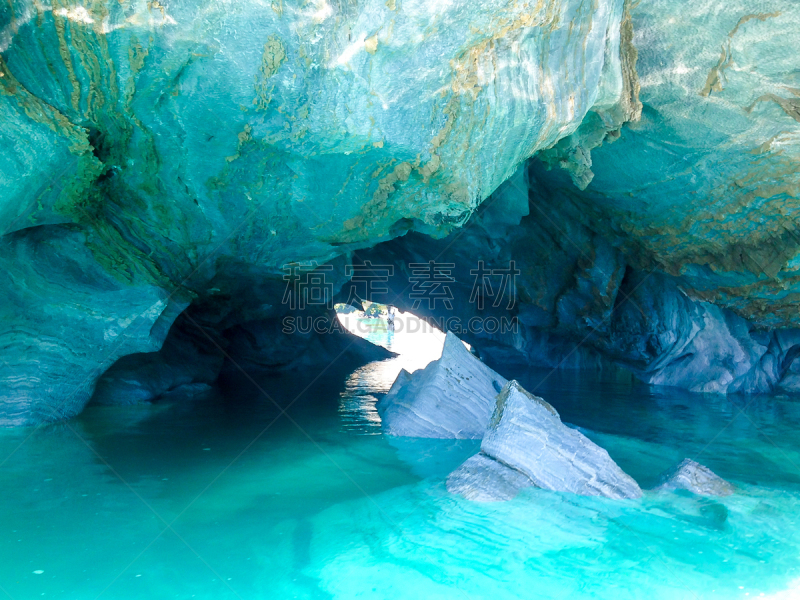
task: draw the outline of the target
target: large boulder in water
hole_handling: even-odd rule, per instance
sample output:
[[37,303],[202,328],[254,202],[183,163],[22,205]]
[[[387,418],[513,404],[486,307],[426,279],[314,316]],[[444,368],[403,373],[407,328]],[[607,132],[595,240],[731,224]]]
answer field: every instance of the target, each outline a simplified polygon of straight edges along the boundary
[[451,333],[447,333],[441,358],[431,363],[424,369],[411,374],[402,371],[385,397],[378,402],[377,409],[382,419],[384,430],[388,435],[435,438],[481,439],[486,431],[494,409],[496,396],[506,383],[505,379],[484,364],[467,350],[459,338]]
[[662,474],[659,485],[654,490],[659,491],[669,491],[679,489],[684,489],[702,496],[727,496],[732,494],[734,490],[732,485],[718,476],[705,466],[687,458],[676,466]]
[[[471,499],[482,500],[502,500],[514,495],[515,490],[531,485],[550,490],[620,499],[641,497],[642,493],[637,483],[619,468],[604,449],[595,444],[578,431],[564,425],[555,409],[542,399],[527,392],[515,381],[510,381],[498,396],[489,428],[481,444],[481,454],[468,460],[448,477],[448,489]],[[529,480],[527,484],[523,479],[508,470],[513,470]],[[492,466],[488,461],[499,463]]]

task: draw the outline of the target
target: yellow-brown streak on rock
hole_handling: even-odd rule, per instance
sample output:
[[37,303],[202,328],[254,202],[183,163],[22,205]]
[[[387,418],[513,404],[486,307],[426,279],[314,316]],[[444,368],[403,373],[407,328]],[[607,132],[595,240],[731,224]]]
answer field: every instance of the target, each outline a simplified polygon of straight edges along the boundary
[[12,97],[24,114],[33,121],[45,126],[68,142],[68,151],[77,157],[74,175],[64,182],[63,188],[54,204],[54,210],[66,215],[76,222],[91,218],[92,208],[88,205],[95,200],[87,191],[96,178],[104,171],[104,165],[94,156],[85,130],[73,124],[58,110],[32,94],[14,77],[0,55],[0,93]]
[[[345,242],[359,242],[365,239],[365,226],[374,224],[390,213],[388,206],[388,199],[396,189],[396,184],[404,182],[408,180],[414,168],[413,164],[406,162],[401,162],[396,165],[390,173],[378,181],[378,186],[369,202],[363,206],[359,214],[344,222],[341,233],[331,240],[326,240],[340,243]],[[384,169],[380,168],[372,175],[373,179]]]
[[625,121],[635,122],[640,120],[643,106],[640,100],[640,84],[636,67],[638,52],[633,42],[633,26],[631,12],[631,0],[625,0],[623,8],[623,16],[620,26],[620,54],[623,83],[623,94],[622,101],[627,113]]
[[732,61],[732,57],[730,53],[730,42],[726,40],[723,45],[720,58],[717,64],[710,71],[703,89],[701,90],[700,95],[706,97],[710,95],[712,91],[719,92],[723,90],[721,79],[723,74],[724,69],[728,67]]
[[14,76],[8,68],[2,56],[0,56],[0,92],[8,96],[12,96],[23,111],[31,120],[46,126],[55,133],[71,141],[70,152],[76,155],[80,155],[91,151],[85,131],[81,128],[72,124],[67,117],[55,108],[29,92]]
[[[96,52],[93,49],[92,29],[74,24],[70,24],[71,42],[83,69],[89,80],[86,101],[87,105],[86,114],[90,119],[96,122],[99,110],[107,103],[104,95],[105,85],[102,68]],[[110,85],[108,89],[112,96],[112,102],[115,95],[116,84],[109,81]],[[108,108],[113,111],[113,107]]]
[[241,151],[244,145],[252,140],[252,134],[251,136],[252,129],[249,124],[245,124],[242,131],[237,134],[237,153],[233,155],[226,157],[225,161],[229,163],[238,159],[241,155]]
[[[486,74],[483,79],[488,83],[495,78],[497,64],[495,46],[497,40],[502,39],[508,40],[516,32],[524,28],[539,27],[553,29],[558,27],[560,16],[558,10],[559,3],[553,0],[537,0],[536,7],[520,15],[501,18],[489,33],[484,34],[482,39],[465,50],[450,63],[452,74],[450,89],[452,95],[442,111],[447,117],[444,125],[431,141],[431,155],[437,157],[428,162],[420,173],[427,182],[431,175],[443,166],[437,151],[445,142],[454,125],[460,111],[461,97],[468,96],[471,105],[477,98],[483,87],[479,75],[479,68],[482,63],[492,65],[491,72]],[[470,204],[469,194],[459,185],[451,181],[450,185],[452,197],[458,202]],[[519,10],[515,4],[509,11]],[[475,31],[476,35],[481,35],[480,31]]]
[[128,55],[131,75],[126,85],[125,98],[125,108],[129,110],[135,93],[136,77],[144,66],[145,60],[149,53],[149,48],[145,49],[141,44],[135,35],[131,35],[130,40],[130,45]]
[[256,96],[253,101],[258,110],[267,110],[271,101],[272,91],[275,85],[270,85],[269,80],[278,70],[283,63],[287,60],[286,50],[280,39],[275,36],[270,36],[264,46],[261,64],[259,68],[259,74],[256,76],[255,87]]
[[364,44],[364,48],[369,54],[374,55],[377,50],[378,46],[378,38],[377,34],[365,40]]
[[433,154],[430,161],[417,170],[423,178],[424,183],[428,183],[431,176],[439,169],[441,162],[439,156],[435,154]]
[[740,18],[735,27],[731,30],[723,43],[720,58],[718,62],[710,71],[707,77],[706,83],[700,93],[701,96],[706,97],[710,95],[712,91],[719,92],[723,90],[722,79],[725,70],[733,61],[731,50],[731,40],[738,31],[740,27],[749,21],[755,19],[763,22],[768,19],[780,16],[781,12],[775,12],[771,13],[754,13],[746,15]]
[[102,29],[102,24],[109,16],[108,9],[104,2],[98,0],[99,7],[95,12],[98,16],[94,30],[95,36],[100,52],[101,64],[108,66],[108,87],[110,91],[110,97],[114,103],[118,103],[120,99],[120,93],[115,63],[108,46],[108,39]]
[[[785,157],[773,152],[770,156],[772,165],[768,171],[758,164],[748,173],[744,173],[736,179],[712,191],[706,210],[685,219],[681,226],[688,230],[694,227],[694,231],[712,238],[724,231],[735,231],[736,216],[745,217],[749,214],[755,201],[774,199],[769,203],[764,205],[756,215],[749,215],[761,223],[768,217],[774,215],[784,216],[787,210],[800,212],[800,183],[797,176],[797,162],[790,157]],[[763,224],[754,230],[760,233],[766,232]]]
[[[765,283],[761,282],[745,286],[718,288],[711,291],[686,288],[685,291],[694,299],[708,302],[727,307],[740,316],[753,322],[767,322],[776,327],[796,327],[796,316],[800,307],[800,294],[793,292],[784,294],[785,291],[800,284],[800,278],[790,278],[784,280],[778,285],[774,282]],[[782,292],[780,305],[775,304],[774,300],[768,298]],[[746,302],[731,304],[731,298],[747,298]],[[766,297],[756,297],[760,295]]]
[[[749,114],[754,109],[756,105],[762,102],[769,101],[774,102],[780,106],[788,116],[789,116],[800,123],[800,98],[783,98],[774,94],[770,93],[761,96],[754,101],[746,110]],[[798,95],[794,89],[790,88],[788,89],[797,95]]]
[[[773,136],[756,148],[750,151],[750,154],[758,155],[773,151],[773,143],[778,140],[783,136],[789,135],[792,133],[787,131],[783,131]],[[780,154],[784,151],[779,149],[776,153]]]
[[758,20],[762,22],[770,18],[776,18],[781,15],[780,11],[769,13],[754,13],[748,14],[740,18],[736,25],[730,33],[728,37],[731,38],[736,34],[741,26],[747,22],[754,19]]
[[59,7],[58,1],[54,0],[52,4],[52,16],[58,40],[59,53],[66,70],[68,79],[72,90],[70,97],[72,108],[78,113],[80,113],[80,100],[81,92],[80,85],[76,76],[70,50],[66,40],[66,31],[67,19],[55,13]]

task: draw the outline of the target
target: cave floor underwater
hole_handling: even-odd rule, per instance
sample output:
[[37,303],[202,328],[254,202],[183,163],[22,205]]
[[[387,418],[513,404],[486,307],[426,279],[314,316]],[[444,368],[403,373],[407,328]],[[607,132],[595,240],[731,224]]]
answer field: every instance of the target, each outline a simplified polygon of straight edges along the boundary
[[230,382],[206,393],[145,406],[123,407],[90,406],[73,421],[32,429],[0,431],[0,457],[8,457],[0,472],[0,587],[10,598],[330,598],[423,599],[602,598],[694,599],[699,598],[800,598],[800,438],[800,402],[789,398],[730,398],[696,395],[639,385],[623,374],[509,373],[554,405],[566,422],[581,428],[646,489],[655,485],[661,472],[686,457],[695,458],[735,485],[735,495],[711,499],[684,493],[646,493],[640,501],[616,501],[528,489],[509,502],[474,503],[446,492],[446,475],[477,450],[478,441],[405,439],[383,436],[374,403],[388,389],[401,367],[415,368],[421,356],[408,354],[356,368],[334,365],[296,397],[312,378],[299,373]]

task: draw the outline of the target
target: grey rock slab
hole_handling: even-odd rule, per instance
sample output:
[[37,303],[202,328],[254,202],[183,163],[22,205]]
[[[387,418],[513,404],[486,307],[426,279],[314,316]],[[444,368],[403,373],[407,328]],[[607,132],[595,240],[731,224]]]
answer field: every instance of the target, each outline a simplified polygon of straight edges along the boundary
[[[497,397],[495,410],[488,430],[481,444],[481,452],[488,457],[523,474],[537,487],[589,496],[600,496],[617,499],[638,498],[643,494],[638,484],[615,463],[604,449],[598,446],[581,433],[564,425],[555,409],[542,399],[527,392],[515,381],[510,381]],[[496,492],[490,489],[483,493],[491,495]],[[493,482],[487,479],[490,486]]]
[[447,333],[441,358],[430,363],[427,367],[412,374],[402,371],[385,397],[378,402],[377,409],[382,419],[384,430],[388,435],[435,438],[478,439],[483,437],[489,424],[495,404],[495,398],[507,380],[488,367],[466,349],[460,339],[452,333]]

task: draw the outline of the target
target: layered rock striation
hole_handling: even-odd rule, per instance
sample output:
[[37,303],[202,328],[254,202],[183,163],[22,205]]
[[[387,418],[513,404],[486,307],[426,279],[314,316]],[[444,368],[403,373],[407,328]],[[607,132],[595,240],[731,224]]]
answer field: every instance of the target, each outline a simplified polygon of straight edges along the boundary
[[[4,278],[0,309],[0,425],[32,424],[76,415],[90,398],[102,373],[125,356],[97,392],[125,402],[149,398],[172,386],[209,380],[219,361],[198,372],[185,365],[209,338],[253,364],[304,364],[287,346],[266,357],[281,318],[296,309],[285,306],[286,264],[304,263],[325,278],[329,300],[347,282],[349,261],[381,256],[394,265],[437,260],[452,262],[465,281],[454,308],[465,324],[471,316],[515,317],[521,327],[507,332],[461,332],[489,360],[577,368],[626,367],[646,382],[716,393],[800,390],[797,211],[800,194],[800,60],[794,46],[800,9],[792,0],[712,3],[664,0],[634,3],[623,0],[453,3],[402,1],[227,3],[62,2],[51,6],[27,0],[11,0],[0,7],[0,270]],[[473,307],[471,273],[478,258],[499,269],[515,259],[520,271],[513,310]],[[186,307],[199,326],[180,360],[156,356],[173,322]]]
[[[9,276],[1,301],[7,340],[0,349],[0,424],[35,423],[80,412],[102,371],[123,355],[158,350],[171,320],[190,302],[197,322],[217,324],[212,338],[242,323],[280,318],[282,311],[282,283],[286,263],[315,261],[319,265],[413,229],[441,237],[464,223],[476,207],[526,159],[577,129],[590,108],[629,102],[620,43],[624,0],[549,0],[535,4],[491,0],[483,3],[359,2],[257,3],[246,0],[225,3],[62,2],[51,6],[27,0],[11,0],[0,7],[0,231],[8,251],[0,256],[1,272],[40,268],[12,248],[35,227],[41,244],[58,243],[65,226],[77,240],[66,252],[82,274],[62,284],[26,285],[26,276]],[[120,326],[130,343],[112,351],[107,340]],[[160,323],[153,335],[125,327],[137,322]],[[64,310],[57,327],[39,315]]]
[[452,333],[447,333],[441,357],[424,368],[411,374],[402,370],[389,391],[376,405],[384,432],[396,436],[434,438],[479,439],[483,437],[489,425],[495,404],[494,399],[506,383],[504,378],[485,365],[468,351],[460,339]]
[[640,498],[642,494],[638,484],[618,467],[605,450],[596,445],[578,431],[563,424],[554,408],[542,399],[527,392],[515,381],[509,381],[498,396],[490,426],[483,439],[480,453],[469,459],[448,477],[448,490],[474,500],[504,500],[513,497],[518,490],[532,485],[543,489],[616,499]]

